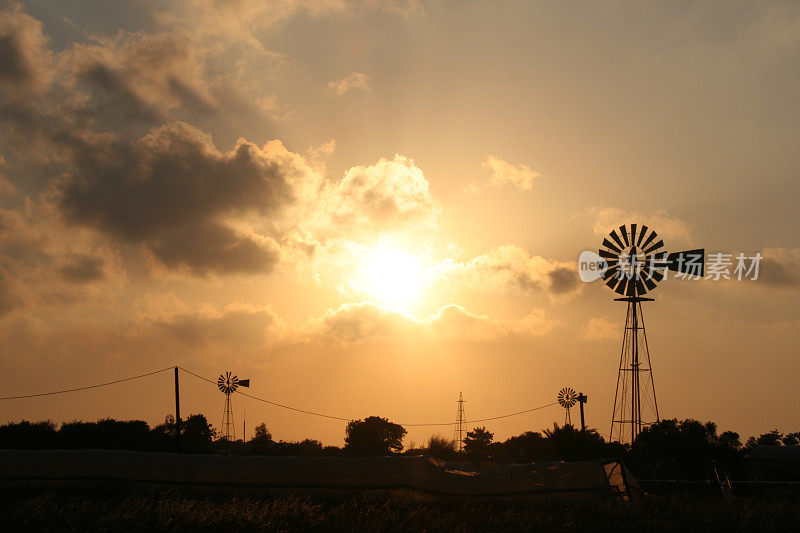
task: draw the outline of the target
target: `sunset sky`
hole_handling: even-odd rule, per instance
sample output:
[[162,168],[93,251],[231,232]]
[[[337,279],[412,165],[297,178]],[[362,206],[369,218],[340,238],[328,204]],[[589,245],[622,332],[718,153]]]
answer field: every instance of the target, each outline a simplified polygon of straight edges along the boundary
[[[771,430],[800,431],[800,4],[793,2],[574,2],[378,0],[287,0],[71,1],[3,2],[0,14],[0,348],[2,397],[77,387],[179,365],[213,379],[228,369],[252,381],[249,393],[291,406],[347,418],[380,415],[402,424],[454,421],[459,391],[463,391],[468,419],[494,416],[552,403],[565,385],[588,394],[587,425],[609,432],[625,308],[603,284],[583,284],[575,271],[581,250],[596,250],[610,229],[631,221],[656,228],[670,252],[690,248],[764,256],[758,281],[666,280],[644,309],[661,416],[711,420],[746,437]],[[170,372],[115,386],[54,397],[0,402],[0,420],[132,418],[159,424],[174,409]],[[237,431],[265,422],[276,440],[314,439],[341,446],[346,423],[291,412],[234,396]],[[225,397],[209,384],[184,374],[181,381],[183,414],[202,412],[219,428]],[[485,424],[499,439],[563,422],[563,409],[553,408]],[[423,444],[433,432],[452,437],[452,427],[411,427],[405,443]]]

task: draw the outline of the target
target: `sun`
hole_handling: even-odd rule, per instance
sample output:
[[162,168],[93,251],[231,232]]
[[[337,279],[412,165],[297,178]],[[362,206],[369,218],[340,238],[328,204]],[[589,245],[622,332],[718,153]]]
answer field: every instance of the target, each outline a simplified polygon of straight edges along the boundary
[[411,254],[402,250],[378,248],[367,255],[364,267],[364,284],[367,291],[376,302],[404,311],[409,311],[418,300],[421,294],[424,279],[424,271],[422,263],[418,258]]

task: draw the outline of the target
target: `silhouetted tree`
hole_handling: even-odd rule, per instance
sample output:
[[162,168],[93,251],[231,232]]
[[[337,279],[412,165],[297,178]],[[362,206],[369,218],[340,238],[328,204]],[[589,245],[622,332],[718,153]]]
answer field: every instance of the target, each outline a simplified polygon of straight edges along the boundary
[[211,449],[211,443],[216,434],[216,430],[209,424],[205,416],[201,414],[192,414],[183,422],[181,442],[183,450],[188,453],[208,453]]
[[758,445],[782,446],[783,434],[776,429],[756,437],[750,437],[745,445],[749,450]]
[[349,422],[347,426],[344,451],[348,454],[365,456],[386,455],[395,452],[400,452],[403,448],[402,440],[407,432],[401,425],[393,423],[384,418],[372,416],[364,419]]
[[275,446],[271,433],[268,430],[266,424],[262,423],[255,428],[255,435],[248,443],[249,453],[260,455],[268,455],[272,453]]
[[57,434],[54,423],[50,421],[30,422],[24,420],[18,423],[11,423],[0,426],[0,448],[7,449],[51,449],[57,447]]
[[446,460],[456,460],[458,453],[456,446],[456,442],[437,434],[430,437],[424,451],[426,453],[433,457]]
[[741,471],[742,456],[738,434],[727,431],[718,437],[716,424],[712,422],[703,423],[690,419],[679,421],[675,419],[663,420],[644,429],[632,447],[633,461],[628,461],[635,474],[642,475],[642,469],[647,468],[645,475],[660,476],[672,476],[694,478],[703,478],[708,477],[711,461],[724,465],[732,471]]
[[490,458],[491,454],[491,447],[493,439],[493,433],[487,431],[485,427],[480,427],[468,432],[464,440],[464,451],[469,457],[485,459]]
[[581,460],[605,457],[610,455],[607,444],[594,428],[583,431],[578,430],[573,426],[568,424],[561,427],[554,422],[553,428],[544,431],[548,441],[556,452],[556,460]]
[[800,445],[800,432],[796,432],[794,433],[790,433],[785,436],[782,441],[785,446],[795,446]]

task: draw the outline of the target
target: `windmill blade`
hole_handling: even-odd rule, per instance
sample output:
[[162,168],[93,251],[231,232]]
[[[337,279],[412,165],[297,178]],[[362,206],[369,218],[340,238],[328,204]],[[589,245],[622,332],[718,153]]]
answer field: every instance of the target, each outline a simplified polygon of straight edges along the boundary
[[704,275],[704,249],[696,249],[692,250],[670,253],[667,257],[667,265],[669,269],[676,272],[686,273],[703,277]]
[[599,249],[597,254],[604,258],[616,260],[618,257],[618,255],[612,252],[603,249]]
[[641,245],[642,248],[646,248],[651,241],[657,237],[657,232],[653,231],[652,231]]
[[619,286],[618,284],[615,290],[615,292],[623,296],[627,295],[626,294],[626,289],[628,282],[628,280],[627,275],[620,280]]
[[621,249],[625,247],[616,232],[616,230],[611,230],[610,235],[614,241],[618,244],[619,248]]
[[609,268],[605,271],[604,271],[602,275],[604,280],[607,280],[613,276],[615,276],[619,271],[619,267],[620,266],[616,265],[614,266]]
[[619,227],[625,246],[629,246],[630,244],[628,237],[627,229],[625,225],[622,225]]
[[643,271],[641,274],[641,277],[642,281],[647,288],[648,290],[652,290],[656,288],[656,283],[653,281],[648,273]]
[[654,270],[651,274],[652,278],[657,282],[659,282],[664,278],[664,274],[659,270]]
[[641,247],[641,242],[644,236],[647,232],[649,228],[645,225],[643,225],[639,234],[639,238],[637,239],[636,244],[637,247]]
[[606,285],[612,289],[612,290],[616,290],[616,285],[619,283],[620,279],[618,276],[612,276],[606,280]]
[[644,250],[645,255],[649,255],[650,253],[663,247],[665,245],[664,244],[663,240],[659,240],[659,241],[654,244],[653,244],[648,248]]
[[610,241],[606,238],[604,238],[602,244],[609,249],[617,253],[621,253],[621,248],[616,246]]
[[645,285],[641,279],[637,279],[635,284],[636,288],[637,296],[643,295],[647,293],[647,289]]
[[250,379],[243,379],[238,381],[238,385],[244,387],[248,387],[249,389],[250,383]]
[[628,281],[626,289],[626,296],[633,297],[637,296],[637,284],[638,280],[635,276]]
[[634,246],[636,242],[636,238],[637,224],[631,224],[630,237],[630,243],[633,247]]

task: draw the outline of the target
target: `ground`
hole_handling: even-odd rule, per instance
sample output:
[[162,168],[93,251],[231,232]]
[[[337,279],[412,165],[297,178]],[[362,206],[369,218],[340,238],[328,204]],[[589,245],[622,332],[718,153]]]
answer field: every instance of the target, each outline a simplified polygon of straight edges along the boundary
[[746,496],[729,503],[716,495],[674,495],[646,496],[635,504],[600,503],[577,503],[522,499],[485,500],[422,498],[411,495],[303,495],[228,488],[170,487],[136,485],[82,485],[62,483],[6,486],[0,488],[0,510],[6,530],[153,531],[157,530],[180,531],[258,530],[281,531],[299,530],[476,531],[530,530],[537,531],[600,531],[638,529],[645,531],[737,531],[741,530],[780,531],[792,530],[800,521],[800,501],[795,497]]

